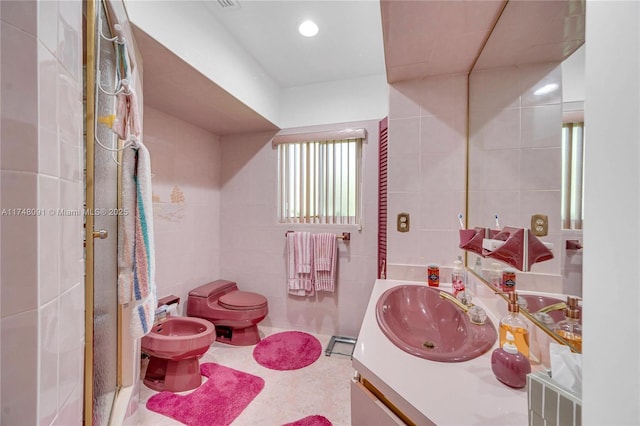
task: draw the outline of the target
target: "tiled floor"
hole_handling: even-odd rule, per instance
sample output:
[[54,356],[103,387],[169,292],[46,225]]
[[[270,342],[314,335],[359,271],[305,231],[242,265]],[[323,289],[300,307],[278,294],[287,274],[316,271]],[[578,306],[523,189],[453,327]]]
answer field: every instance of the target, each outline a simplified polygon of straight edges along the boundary
[[[314,334],[322,344],[322,353],[319,359],[309,366],[298,370],[288,371],[271,370],[261,366],[253,358],[252,354],[255,346],[237,347],[214,342],[208,352],[201,358],[200,363],[213,362],[261,377],[265,380],[265,386],[260,393],[235,420],[231,425],[264,425],[275,426],[295,421],[311,415],[322,415],[331,421],[336,426],[350,425],[350,380],[353,375],[350,357],[336,354],[325,356],[324,351],[331,336]],[[173,419],[148,410],[145,406],[147,399],[157,393],[142,384],[140,396],[140,410],[138,417],[140,425],[164,426],[181,424]],[[260,327],[260,331],[265,337],[285,330],[269,327]]]

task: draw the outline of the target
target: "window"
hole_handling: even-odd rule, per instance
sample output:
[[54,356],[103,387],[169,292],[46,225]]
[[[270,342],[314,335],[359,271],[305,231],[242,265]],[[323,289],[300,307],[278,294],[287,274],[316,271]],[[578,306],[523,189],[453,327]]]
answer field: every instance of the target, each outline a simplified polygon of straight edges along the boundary
[[565,229],[582,229],[583,221],[583,192],[584,148],[584,122],[576,122],[574,123],[564,123],[562,134],[562,163],[563,167],[562,172],[562,227]]
[[[362,143],[365,136],[364,130],[351,130],[331,133],[322,133],[276,137],[273,145],[277,145],[279,166],[278,175],[278,220],[282,223],[328,224],[347,224],[360,225],[361,195],[361,161]],[[308,139],[304,141],[290,141],[301,137]]]

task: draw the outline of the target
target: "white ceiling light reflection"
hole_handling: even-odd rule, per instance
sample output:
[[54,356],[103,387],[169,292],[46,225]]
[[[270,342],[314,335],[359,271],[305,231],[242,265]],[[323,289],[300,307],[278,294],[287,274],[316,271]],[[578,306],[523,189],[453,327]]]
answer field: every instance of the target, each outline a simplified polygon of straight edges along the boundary
[[318,32],[319,31],[318,27],[314,22],[310,20],[306,20],[300,24],[299,29],[300,34],[301,34],[306,37],[311,37],[315,36]]
[[539,95],[544,95],[552,92],[559,88],[559,85],[556,83],[549,83],[538,89],[534,92],[534,95],[541,96]]

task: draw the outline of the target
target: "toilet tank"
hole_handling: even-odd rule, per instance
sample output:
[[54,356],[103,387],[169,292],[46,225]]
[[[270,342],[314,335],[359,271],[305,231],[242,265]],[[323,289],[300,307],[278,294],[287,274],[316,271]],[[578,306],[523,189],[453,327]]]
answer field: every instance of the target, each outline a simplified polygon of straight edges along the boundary
[[187,304],[187,316],[206,317],[206,311],[208,310],[209,304],[214,303],[223,295],[231,291],[237,290],[237,286],[236,282],[225,280],[217,280],[204,285],[203,285],[192,290],[189,293]]

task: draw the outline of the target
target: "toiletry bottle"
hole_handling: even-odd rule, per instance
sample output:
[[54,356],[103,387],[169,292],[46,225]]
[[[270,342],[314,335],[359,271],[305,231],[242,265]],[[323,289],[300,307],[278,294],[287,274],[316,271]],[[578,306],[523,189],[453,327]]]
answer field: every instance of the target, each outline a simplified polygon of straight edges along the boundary
[[428,266],[427,273],[427,280],[428,286],[433,287],[439,287],[439,269],[438,265],[432,264]]
[[[538,363],[541,364],[544,368],[549,369],[551,368],[549,347],[552,341],[551,337],[540,327],[534,327],[531,335],[530,360],[532,364],[536,364],[536,358]],[[548,330],[555,330],[556,323],[548,313],[541,312],[537,312],[532,315]]]
[[480,257],[477,257],[475,262],[474,269],[474,270],[477,274],[482,275],[482,261]]
[[518,296],[516,292],[507,292],[509,313],[501,319],[499,323],[499,329],[500,345],[502,346],[506,341],[506,335],[509,331],[514,337],[514,342],[518,349],[525,357],[529,358],[529,334],[528,325],[522,318],[519,313]]
[[497,291],[501,291],[502,289],[501,281],[502,277],[502,271],[501,267],[499,263],[492,263],[489,273],[488,281]]
[[498,380],[507,385],[514,388],[523,388],[526,384],[526,377],[531,371],[531,366],[527,357],[519,351],[514,341],[514,337],[512,333],[508,331],[506,333],[506,340],[502,347],[494,350],[491,359],[491,364],[492,370]]
[[566,319],[557,323],[555,327],[556,333],[562,337],[578,350],[581,352],[582,350],[581,346],[582,342],[582,329],[579,321],[580,317],[580,311],[578,308],[578,299],[570,296],[567,299],[567,308],[565,311]]
[[459,293],[465,290],[465,272],[463,267],[461,258],[459,257],[454,263],[452,274],[452,279],[453,295],[455,296]]
[[516,288],[516,273],[515,269],[510,268],[506,268],[502,273],[501,287],[501,291],[506,292],[514,292]]

